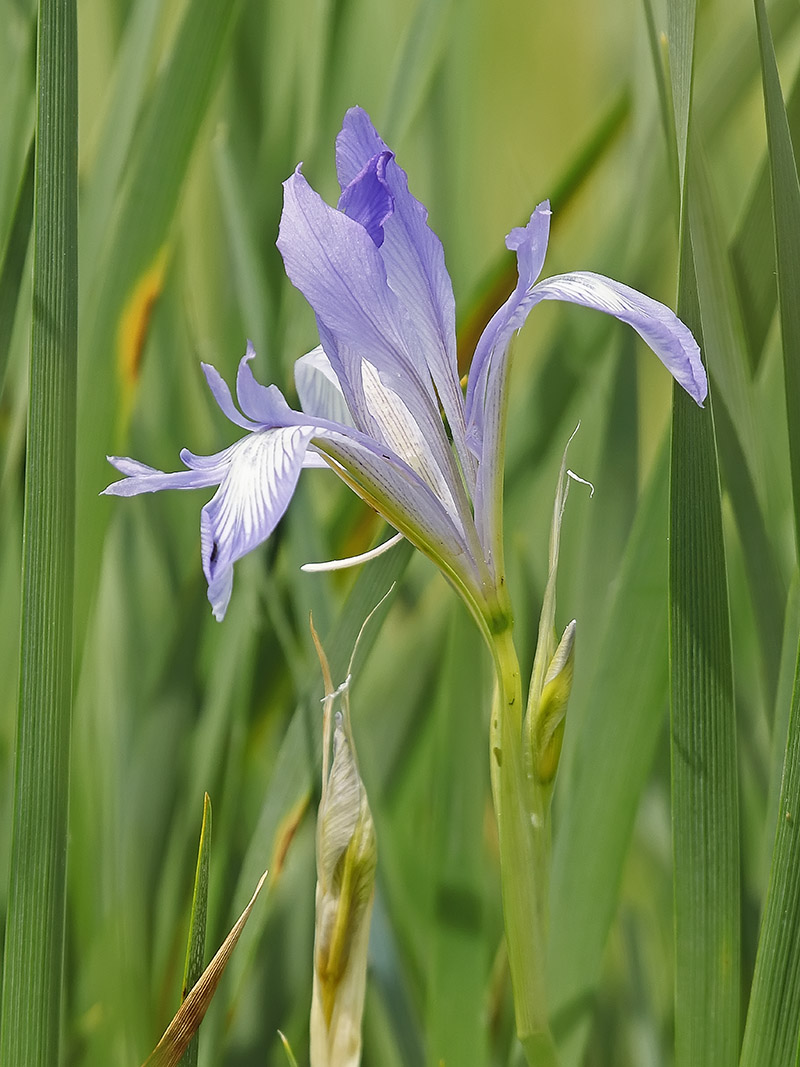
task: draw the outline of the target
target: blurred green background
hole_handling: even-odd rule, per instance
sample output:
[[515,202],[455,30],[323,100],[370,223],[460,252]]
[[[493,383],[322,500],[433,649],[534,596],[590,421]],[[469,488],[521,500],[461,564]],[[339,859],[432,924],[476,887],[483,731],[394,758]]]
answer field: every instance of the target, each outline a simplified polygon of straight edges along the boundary
[[[429,562],[399,550],[352,574],[302,575],[300,564],[363,551],[385,533],[373,515],[327,472],[306,471],[288,514],[268,544],[237,565],[232,604],[223,625],[211,619],[200,562],[198,492],[114,501],[97,495],[114,476],[105,454],[131,455],[164,470],[177,468],[179,448],[215,452],[236,438],[204,387],[201,359],[231,380],[249,336],[257,347],[256,377],[291,391],[292,361],[317,343],[313,315],[285,278],[276,245],[282,182],[302,159],[307,179],[329,199],[335,198],[334,139],[346,107],[361,103],[396,153],[446,250],[467,362],[476,332],[514,281],[503,237],[549,195],[555,212],[546,275],[581,268],[606,273],[674,305],[678,216],[674,166],[660,85],[665,55],[666,4],[599,0],[546,3],[464,0],[267,0],[82,0],[79,6],[80,274],[76,636],[64,1036],[67,1064],[112,1067],[142,1063],[177,1007],[204,790],[214,802],[208,951],[219,945],[267,865],[272,873],[201,1031],[200,1064],[284,1064],[277,1029],[286,1034],[300,1063],[307,1061],[321,684],[307,626],[310,610],[341,682],[359,625],[395,579],[398,587],[364,642],[353,684],[354,733],[378,831],[379,868],[365,1027],[365,1066],[506,1064],[512,1044],[509,982],[503,956],[497,851],[486,770],[490,662],[461,607]],[[672,1063],[673,968],[668,725],[667,558],[670,379],[632,332],[603,316],[556,304],[539,306],[516,343],[507,460],[507,555],[521,660],[530,666],[547,563],[547,541],[560,454],[579,419],[569,463],[597,492],[573,487],[564,523],[559,592],[559,625],[578,618],[576,676],[554,809],[551,974],[553,1025],[567,1064],[643,1067]],[[702,249],[695,248],[707,345],[716,347],[726,408],[718,422],[738,720],[742,862],[743,999],[749,986],[770,854],[798,627],[788,459],[759,58],[754,13],[747,0],[706,0],[698,6],[693,127]],[[0,0],[0,242],[22,229],[7,258],[21,279],[0,329],[0,872],[7,869],[19,630],[19,581],[30,299],[24,184],[34,116],[35,7],[24,0]],[[775,0],[769,11],[792,124],[800,123],[800,95],[788,93],[800,53],[800,12],[794,0]]]

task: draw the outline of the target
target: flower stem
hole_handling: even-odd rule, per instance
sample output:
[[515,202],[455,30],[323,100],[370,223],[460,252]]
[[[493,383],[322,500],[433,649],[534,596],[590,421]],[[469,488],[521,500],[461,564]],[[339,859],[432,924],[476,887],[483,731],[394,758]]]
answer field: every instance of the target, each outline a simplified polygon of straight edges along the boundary
[[493,635],[492,648],[497,674],[490,730],[490,758],[493,795],[498,823],[505,932],[513,992],[517,1033],[530,1067],[557,1067],[558,1057],[549,1027],[545,986],[547,930],[547,899],[549,884],[549,807],[542,789],[533,779],[526,776],[522,748],[522,699],[520,674],[509,617],[508,626]]

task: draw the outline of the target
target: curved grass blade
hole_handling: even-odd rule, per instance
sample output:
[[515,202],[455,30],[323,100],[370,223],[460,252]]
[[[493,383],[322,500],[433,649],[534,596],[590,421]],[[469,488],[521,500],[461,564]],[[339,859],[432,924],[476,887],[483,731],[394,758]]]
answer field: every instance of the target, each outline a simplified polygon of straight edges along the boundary
[[[182,1004],[202,975],[205,951],[212,814],[210,798],[206,792],[204,796],[203,816],[190,918],[190,927],[181,996]],[[189,1045],[180,1062],[180,1067],[196,1067],[198,1054],[198,1034],[191,1038]]]
[[34,183],[34,146],[31,140],[17,197],[10,230],[0,261],[0,396],[2,396],[4,380],[16,309],[32,224]]
[[792,1067],[796,1061],[800,1031],[800,835],[796,832],[800,813],[800,651],[799,647],[787,739],[771,869],[740,1063],[740,1067]]
[[190,991],[153,1052],[142,1067],[177,1067],[193,1036],[199,1027],[218,986],[223,973],[237,943],[269,872],[264,871],[249,902],[201,977]]
[[38,33],[36,151],[34,189],[34,250],[29,412],[26,463],[20,669],[11,859],[3,983],[0,1062],[46,1067],[59,1063],[60,1018],[65,922],[65,898],[72,688],[77,314],[77,61],[75,0],[40,0]]
[[795,531],[795,548],[800,560],[800,358],[800,301],[796,298],[800,288],[800,185],[766,9],[763,0],[755,0],[755,7],[762,66],[763,85],[772,189],[778,299],[784,359],[784,371]]

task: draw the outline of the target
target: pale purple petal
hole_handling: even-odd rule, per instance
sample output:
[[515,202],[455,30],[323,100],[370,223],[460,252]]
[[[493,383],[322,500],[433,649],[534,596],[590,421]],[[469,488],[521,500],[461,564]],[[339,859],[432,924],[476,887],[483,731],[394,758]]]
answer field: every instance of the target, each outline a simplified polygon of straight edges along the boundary
[[201,547],[204,571],[209,584],[209,596],[216,619],[222,620],[230,594],[232,564],[267,539],[284,513],[294,492],[306,450],[313,432],[310,428],[289,427],[264,430],[247,435],[229,450],[229,463],[217,493],[201,511]]
[[397,529],[404,533],[419,547],[434,549],[440,556],[459,561],[466,573],[472,568],[465,538],[432,490],[421,477],[387,449],[382,455],[374,446],[348,435],[327,432],[316,437],[315,442],[321,450],[335,460],[359,486],[359,494]]
[[127,497],[169,489],[187,489],[204,488],[218,483],[221,475],[219,467],[203,470],[189,470],[169,473],[161,471],[134,460],[123,457],[109,457],[108,461],[121,472],[126,475],[124,479],[111,484],[103,490],[101,495],[109,495]]
[[391,153],[385,151],[377,154],[367,161],[362,169],[344,188],[338,203],[338,209],[349,217],[363,226],[377,247],[382,246],[384,239],[383,226],[394,210],[394,201],[385,181],[386,162],[391,159]]
[[[498,392],[496,385],[504,380],[507,349],[514,332],[522,327],[530,310],[542,297],[531,296],[531,290],[542,270],[548,243],[551,212],[548,200],[542,202],[536,207],[526,227],[513,229],[506,239],[507,248],[517,253],[518,280],[514,292],[490,320],[478,342],[470,369],[466,398],[466,412],[468,441],[475,454],[480,457],[485,409],[493,394]],[[490,386],[490,378],[495,384]]]
[[[385,180],[394,200],[394,212],[383,226],[385,238],[381,250],[389,285],[409,313],[409,319],[419,340],[415,348],[420,363],[424,362],[433,379],[466,472],[471,481],[472,459],[465,445],[465,427],[462,397],[457,370],[454,297],[441,243],[427,223],[427,210],[409,191],[407,175],[392,157],[386,164]],[[367,113],[360,108],[352,108],[346,114],[336,147],[337,169],[341,186],[346,187],[376,153],[387,151],[387,147],[374,128]]]
[[340,381],[323,347],[320,345],[296,361],[294,367],[295,384],[302,409],[306,414],[323,418],[344,425],[353,425],[353,420],[347,405]]
[[690,330],[669,308],[628,286],[598,274],[587,272],[574,272],[546,279],[533,288],[539,300],[562,300],[603,311],[632,326],[665,365],[675,379],[701,407],[707,395],[708,387],[706,372],[701,360],[700,350]]
[[294,415],[279,388],[275,385],[263,386],[255,380],[250,365],[256,354],[253,344],[248,340],[246,353],[241,359],[237,374],[237,398],[243,413],[261,427],[269,427],[284,426],[294,421]]
[[382,435],[371,404],[364,396],[362,365],[368,360],[387,387],[401,400],[417,423],[433,462],[466,516],[466,499],[439,413],[438,401],[428,372],[419,375],[412,356],[408,335],[408,319],[386,281],[386,271],[379,251],[363,227],[328,205],[309,187],[299,170],[284,183],[285,199],[278,244],[290,279],[304,294],[317,315],[321,339],[335,369],[357,428],[395,447]]
[[231,422],[247,430],[252,430],[256,424],[242,415],[235,406],[228,386],[217,370],[211,364],[200,363],[209,387],[219,407]]

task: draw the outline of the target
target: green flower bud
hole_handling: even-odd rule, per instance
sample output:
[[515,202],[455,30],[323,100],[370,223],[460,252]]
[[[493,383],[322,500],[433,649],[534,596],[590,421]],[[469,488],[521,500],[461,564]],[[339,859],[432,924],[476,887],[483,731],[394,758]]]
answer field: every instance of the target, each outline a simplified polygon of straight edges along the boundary
[[548,785],[555,779],[561,752],[567,707],[573,681],[576,623],[574,619],[566,628],[548,667],[541,695],[534,716],[532,736],[532,757],[534,773],[541,784]]

